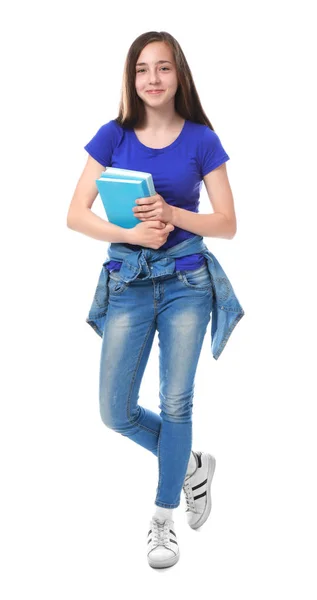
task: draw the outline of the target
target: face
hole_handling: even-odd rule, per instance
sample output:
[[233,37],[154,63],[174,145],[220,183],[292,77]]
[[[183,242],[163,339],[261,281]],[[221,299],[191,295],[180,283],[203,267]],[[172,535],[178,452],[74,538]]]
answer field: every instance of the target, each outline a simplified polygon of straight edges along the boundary
[[[141,100],[148,106],[160,106],[164,105],[173,99],[178,87],[176,68],[172,52],[168,44],[161,42],[152,42],[143,48],[137,60],[135,81],[136,91]],[[162,90],[162,93],[149,93],[149,90]],[[138,63],[146,63],[141,65]]]

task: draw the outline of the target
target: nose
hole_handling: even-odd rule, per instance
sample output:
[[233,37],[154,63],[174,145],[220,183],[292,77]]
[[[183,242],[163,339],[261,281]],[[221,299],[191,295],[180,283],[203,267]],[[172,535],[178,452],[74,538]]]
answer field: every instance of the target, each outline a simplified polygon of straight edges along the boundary
[[150,83],[157,84],[159,80],[158,73],[154,70],[155,71],[150,71],[149,82]]

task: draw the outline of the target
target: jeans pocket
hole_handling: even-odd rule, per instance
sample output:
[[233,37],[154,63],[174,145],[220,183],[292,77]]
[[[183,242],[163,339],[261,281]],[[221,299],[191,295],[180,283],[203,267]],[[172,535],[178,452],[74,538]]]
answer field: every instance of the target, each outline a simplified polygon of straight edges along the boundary
[[205,290],[210,288],[211,290],[212,285],[210,273],[207,265],[203,265],[197,269],[191,270],[185,270],[179,271],[179,279],[188,287],[195,289]]
[[109,294],[110,295],[115,294],[117,295],[123,292],[128,287],[128,283],[124,282],[120,276],[118,272],[109,272],[108,282]]

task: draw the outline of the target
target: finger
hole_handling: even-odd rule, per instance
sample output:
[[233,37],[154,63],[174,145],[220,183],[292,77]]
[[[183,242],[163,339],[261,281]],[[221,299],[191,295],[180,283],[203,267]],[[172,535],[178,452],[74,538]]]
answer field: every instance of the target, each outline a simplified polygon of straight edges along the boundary
[[151,221],[151,226],[158,228],[165,228],[165,224],[160,221],[156,220],[152,220],[154,221]]
[[148,206],[142,205],[144,206],[133,207],[133,211],[136,213],[139,213],[151,211],[155,210],[156,209],[152,206]]
[[151,197],[146,197],[138,199],[136,199],[135,203],[141,205],[144,204],[151,204],[155,202],[156,202],[157,198],[153,196]]

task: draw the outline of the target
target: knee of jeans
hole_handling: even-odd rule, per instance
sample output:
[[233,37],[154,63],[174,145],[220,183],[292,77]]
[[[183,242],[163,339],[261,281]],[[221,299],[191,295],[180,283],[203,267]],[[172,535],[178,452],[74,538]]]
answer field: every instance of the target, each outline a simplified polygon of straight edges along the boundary
[[182,401],[175,402],[161,396],[161,402],[159,406],[161,410],[160,415],[165,421],[175,422],[182,423],[191,422],[192,418],[193,407],[192,396],[186,401],[182,400]]
[[100,405],[100,416],[103,423],[108,427],[112,429],[113,427],[112,421],[110,417],[110,414],[105,410],[103,405],[101,403]]
[[109,428],[116,432],[120,433],[124,435],[131,428],[131,424],[129,420],[124,420],[116,418],[107,411],[104,406],[100,403],[100,415],[103,423]]
[[102,421],[108,428],[116,430],[116,419],[115,419],[110,406],[107,402],[104,402],[101,398],[99,402],[100,416]]

